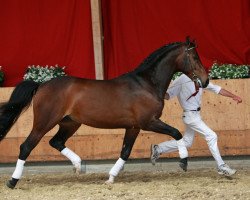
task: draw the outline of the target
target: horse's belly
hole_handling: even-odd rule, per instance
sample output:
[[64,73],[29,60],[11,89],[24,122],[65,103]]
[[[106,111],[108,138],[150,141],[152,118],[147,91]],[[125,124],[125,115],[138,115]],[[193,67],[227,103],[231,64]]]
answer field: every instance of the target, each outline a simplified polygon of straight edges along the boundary
[[117,113],[111,110],[105,111],[92,110],[94,109],[84,112],[76,114],[72,113],[73,114],[69,116],[76,121],[89,126],[99,128],[127,128],[137,126],[137,124],[136,120],[132,114],[131,114],[127,111],[122,114],[123,113]]
[[121,119],[111,118],[108,119],[106,118],[101,119],[97,118],[93,119],[89,118],[83,118],[81,121],[81,123],[92,127],[99,128],[105,128],[109,129],[120,128],[128,128],[136,126],[136,122],[135,124],[131,119],[125,119],[119,118]]

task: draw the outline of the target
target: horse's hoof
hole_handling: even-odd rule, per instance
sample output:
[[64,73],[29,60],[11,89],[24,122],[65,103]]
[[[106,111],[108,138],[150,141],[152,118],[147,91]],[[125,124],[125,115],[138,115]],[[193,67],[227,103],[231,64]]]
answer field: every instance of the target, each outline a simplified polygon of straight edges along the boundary
[[11,180],[8,180],[6,184],[6,186],[10,188],[10,189],[14,189],[15,187],[16,186],[11,183]]
[[108,180],[104,182],[106,183],[104,184],[110,185],[114,183],[114,181]]
[[77,168],[76,169],[74,166],[73,171],[76,175],[80,175],[81,171],[81,169]]
[[184,158],[180,160],[179,165],[182,170],[186,172],[187,171],[188,163],[188,158]]
[[80,175],[81,171],[81,163],[76,163],[78,164],[74,164],[73,171],[75,174]]
[[82,170],[76,169],[75,173],[78,177],[80,175],[81,171]]

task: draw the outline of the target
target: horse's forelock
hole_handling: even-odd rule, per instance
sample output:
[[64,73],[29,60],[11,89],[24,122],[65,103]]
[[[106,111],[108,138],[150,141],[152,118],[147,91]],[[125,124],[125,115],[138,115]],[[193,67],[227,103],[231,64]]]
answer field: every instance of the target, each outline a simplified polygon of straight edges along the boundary
[[187,36],[186,39],[186,45],[189,46],[190,44],[190,36]]
[[188,36],[187,35],[185,44],[187,48],[187,49],[192,48],[196,48],[197,47],[196,42],[196,40],[194,39],[190,39],[190,36]]

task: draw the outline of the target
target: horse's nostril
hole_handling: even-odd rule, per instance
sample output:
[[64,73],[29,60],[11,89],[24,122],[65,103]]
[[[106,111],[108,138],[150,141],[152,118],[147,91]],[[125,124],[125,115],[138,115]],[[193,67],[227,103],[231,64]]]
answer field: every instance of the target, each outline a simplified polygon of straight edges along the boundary
[[207,87],[209,83],[209,79],[208,78],[203,86],[203,88],[206,88]]

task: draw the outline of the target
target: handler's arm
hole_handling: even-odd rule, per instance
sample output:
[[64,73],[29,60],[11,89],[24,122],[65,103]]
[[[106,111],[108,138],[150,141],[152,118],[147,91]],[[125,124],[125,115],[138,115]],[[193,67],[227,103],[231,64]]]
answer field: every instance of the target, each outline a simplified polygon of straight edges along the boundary
[[238,96],[233,94],[230,92],[222,88],[219,93],[219,94],[223,96],[232,98],[232,99],[238,103],[241,103],[242,101],[241,97]]
[[167,90],[164,97],[167,101],[168,100],[176,96],[180,93],[182,84],[185,84],[182,82],[185,82],[185,77],[186,76],[182,75],[181,76],[174,80],[170,87]]
[[171,99],[170,98],[169,94],[166,92],[165,95],[164,99],[165,98],[167,100]]

